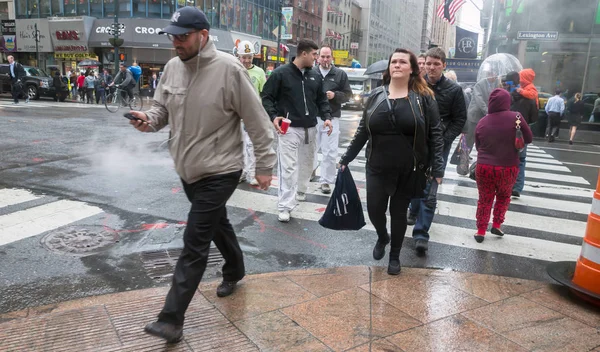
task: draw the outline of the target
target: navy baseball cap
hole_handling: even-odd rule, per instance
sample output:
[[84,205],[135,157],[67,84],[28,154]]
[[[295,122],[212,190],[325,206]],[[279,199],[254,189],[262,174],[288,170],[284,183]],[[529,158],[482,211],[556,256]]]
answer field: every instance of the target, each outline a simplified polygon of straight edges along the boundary
[[206,16],[204,13],[195,7],[187,6],[178,9],[171,17],[171,23],[161,31],[158,33],[161,34],[182,35],[193,31],[200,30],[210,30],[210,25]]

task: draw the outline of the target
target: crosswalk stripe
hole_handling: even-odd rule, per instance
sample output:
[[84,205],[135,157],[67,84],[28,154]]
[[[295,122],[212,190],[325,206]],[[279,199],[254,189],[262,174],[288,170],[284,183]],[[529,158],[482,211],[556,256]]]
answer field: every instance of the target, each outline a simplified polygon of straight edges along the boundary
[[6,207],[8,206],[26,202],[29,201],[38,199],[40,198],[29,191],[18,189],[0,189],[0,208]]
[[[481,245],[475,242],[473,238],[475,230],[471,229],[442,224],[437,224],[434,220],[434,224],[430,230],[430,241],[444,244],[512,255],[548,261],[574,260],[578,257],[581,247],[579,246],[538,239],[507,234],[501,239],[488,234],[489,239]],[[228,205],[239,208],[247,208],[252,203],[252,210],[265,213],[276,214],[277,197],[263,193],[259,193],[238,189],[229,200]],[[292,218],[314,221],[318,221],[322,215],[322,210],[327,205],[318,203],[302,202],[292,212]],[[365,211],[365,217],[367,224],[363,229],[374,231],[373,227],[368,220],[368,216]],[[473,212],[470,219],[474,219],[474,212]],[[411,231],[407,231],[407,235],[410,235]]]
[[43,233],[69,224],[103,212],[102,209],[79,202],[67,200],[58,201],[31,208],[0,216],[0,246],[26,238],[38,235]]
[[[578,176],[559,174],[554,174],[545,172],[531,171],[527,170],[525,174],[526,179],[530,178],[553,181],[566,182],[575,184],[590,185],[590,183],[582,177]],[[445,172],[445,177],[464,177],[456,173],[455,169],[447,168]]]

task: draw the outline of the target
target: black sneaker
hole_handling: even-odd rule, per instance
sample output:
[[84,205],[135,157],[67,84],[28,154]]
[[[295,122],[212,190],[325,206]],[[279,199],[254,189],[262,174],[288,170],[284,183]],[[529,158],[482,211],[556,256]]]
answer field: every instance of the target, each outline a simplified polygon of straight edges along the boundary
[[493,228],[489,231],[493,234],[499,236],[504,236],[503,230],[502,232],[499,228],[497,228],[491,227]]
[[149,334],[155,336],[165,339],[169,343],[175,343],[180,342],[183,336],[183,326],[164,322],[157,321],[146,325],[144,331]]
[[390,242],[388,235],[388,240],[386,241],[382,241],[378,239],[374,247],[373,252],[373,258],[376,260],[381,260],[385,255],[385,249],[386,245]]
[[517,191],[513,190],[512,193],[512,197],[518,198],[520,197],[520,193]]
[[412,226],[416,224],[417,216],[413,214],[409,213],[407,217],[407,225]]
[[482,243],[484,241],[485,237],[486,236],[475,234],[477,235],[474,235],[475,240],[479,243]]
[[424,240],[416,240],[415,243],[415,249],[417,253],[418,256],[423,256],[425,255],[427,250],[428,250],[428,242]]
[[238,281],[222,281],[222,283],[218,286],[217,291],[217,296],[220,297],[225,297],[230,295],[234,292],[237,282]]

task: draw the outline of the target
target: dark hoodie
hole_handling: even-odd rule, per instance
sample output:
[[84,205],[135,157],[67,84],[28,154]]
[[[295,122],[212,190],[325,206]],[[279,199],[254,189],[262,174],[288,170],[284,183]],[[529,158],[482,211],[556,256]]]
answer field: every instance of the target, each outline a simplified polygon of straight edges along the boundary
[[[488,106],[488,114],[481,119],[476,127],[475,140],[478,153],[477,162],[481,164],[507,167],[519,165],[519,154],[515,147],[516,121],[517,113],[509,110],[511,105],[511,96],[505,89],[494,89],[490,96]],[[525,143],[528,144],[532,142],[532,133],[526,121],[521,117],[521,128]]]

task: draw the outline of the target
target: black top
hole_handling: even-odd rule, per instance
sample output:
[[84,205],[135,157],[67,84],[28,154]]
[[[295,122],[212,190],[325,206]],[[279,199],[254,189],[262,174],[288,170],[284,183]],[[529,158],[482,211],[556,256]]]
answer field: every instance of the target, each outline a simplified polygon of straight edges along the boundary
[[[372,135],[373,145],[371,156],[367,163],[367,173],[372,182],[381,182],[381,186],[385,188],[389,196],[399,193],[408,197],[415,197],[414,164],[414,157],[413,148],[416,124],[415,118],[412,112],[408,98],[389,99],[394,115],[390,114],[388,104],[384,102],[374,111],[369,121],[369,129]],[[378,181],[374,181],[374,175]]]
[[533,99],[529,99],[524,97],[519,93],[516,90],[511,93],[511,106],[510,110],[515,111],[520,113],[528,124],[531,124],[537,121],[538,113],[537,102]]
[[584,102],[581,100],[577,101],[579,102],[574,102],[570,108],[570,112],[575,115],[582,115],[584,114],[585,106]]
[[[323,91],[330,91],[334,92],[334,98],[329,101],[332,117],[341,117],[341,105],[349,100],[352,96],[352,90],[350,87],[346,72],[334,66],[332,66],[328,74],[323,79]],[[322,75],[319,67],[315,67],[315,71]]]
[[314,127],[317,123],[316,117],[320,116],[322,120],[331,119],[331,108],[323,87],[323,79],[322,75],[311,68],[305,68],[304,73],[295,65],[291,63],[279,67],[273,71],[266,83],[261,94],[263,106],[272,120],[279,116],[285,117],[289,115],[292,127]]

